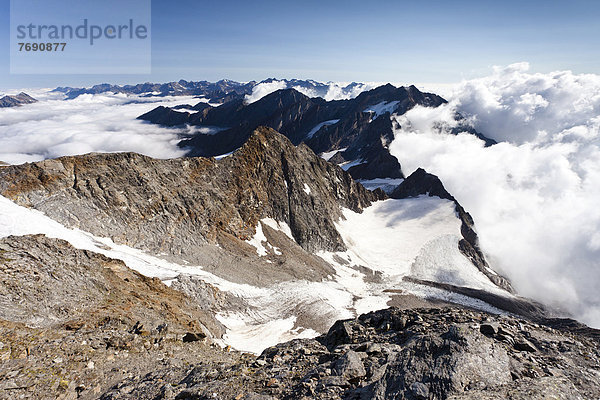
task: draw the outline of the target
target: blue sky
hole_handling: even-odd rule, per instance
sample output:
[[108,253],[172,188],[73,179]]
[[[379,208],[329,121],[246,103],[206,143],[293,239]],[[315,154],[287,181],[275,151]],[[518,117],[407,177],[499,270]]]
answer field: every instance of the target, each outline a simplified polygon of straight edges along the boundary
[[309,78],[317,80],[358,81],[427,82],[445,83],[487,74],[491,65],[504,65],[527,60],[535,72],[568,69],[578,73],[600,73],[600,0],[543,1],[370,1],[272,1],[268,0],[211,2],[186,0],[152,1],[152,73],[144,75],[10,75],[9,48],[10,13],[9,0],[0,0],[0,88],[5,90],[26,87],[78,86],[105,82],[116,83],[159,82],[182,79],[195,80],[217,80],[223,78],[245,81],[270,77],[285,78]]

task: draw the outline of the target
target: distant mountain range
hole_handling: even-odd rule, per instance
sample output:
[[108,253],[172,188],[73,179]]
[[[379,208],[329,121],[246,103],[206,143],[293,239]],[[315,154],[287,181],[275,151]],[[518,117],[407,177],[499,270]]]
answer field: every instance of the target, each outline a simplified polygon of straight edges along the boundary
[[372,85],[354,82],[347,84],[333,83],[335,82],[324,83],[311,80],[285,79],[277,79],[271,78],[259,82],[253,81],[243,83],[225,79],[216,82],[200,81],[191,81],[181,80],[176,82],[160,83],[147,83],[132,85],[116,85],[105,83],[86,88],[58,87],[53,91],[65,93],[67,99],[72,99],[84,94],[117,93],[133,94],[151,97],[180,96],[194,96],[203,97],[215,104],[221,104],[236,99],[242,99],[247,96],[251,96],[254,91],[271,90],[293,88],[313,97],[327,98],[329,93],[330,98],[346,98],[355,97],[358,93],[372,87]]
[[221,80],[217,82],[200,81],[196,82],[181,80],[177,82],[161,83],[162,84],[153,83],[147,83],[132,85],[116,85],[105,83],[86,88],[58,87],[53,92],[61,92],[65,94],[67,99],[72,99],[84,94],[117,93],[121,93],[148,96],[200,96],[209,98],[216,103],[221,103],[251,93],[256,82],[241,83],[228,80]]
[[4,108],[20,106],[25,104],[29,104],[37,102],[37,100],[25,93],[23,92],[16,95],[7,95],[1,98],[0,99],[0,108]]

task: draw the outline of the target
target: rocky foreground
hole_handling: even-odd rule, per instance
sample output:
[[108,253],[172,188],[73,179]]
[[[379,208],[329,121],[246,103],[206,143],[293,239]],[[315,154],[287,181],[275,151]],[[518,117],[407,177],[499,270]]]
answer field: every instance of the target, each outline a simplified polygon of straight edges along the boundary
[[456,308],[401,310],[393,308],[363,315],[354,320],[338,321],[327,334],[312,340],[296,340],[266,349],[260,357],[235,357],[227,361],[200,360],[188,368],[165,368],[143,376],[126,379],[103,395],[102,399],[272,399],[276,398],[295,399],[507,399],[551,398],[556,399],[591,399],[600,396],[600,354],[597,341],[589,337],[573,335],[527,321]]
[[180,292],[169,288],[159,280],[145,277],[126,267],[124,263],[93,252],[75,249],[65,241],[38,235],[8,237],[0,240],[0,399],[26,398],[37,399],[72,398],[97,398],[109,387],[130,376],[135,376],[168,366],[188,367],[203,358],[232,360],[230,355],[213,346],[197,344],[212,332],[224,332],[224,327],[200,305]]

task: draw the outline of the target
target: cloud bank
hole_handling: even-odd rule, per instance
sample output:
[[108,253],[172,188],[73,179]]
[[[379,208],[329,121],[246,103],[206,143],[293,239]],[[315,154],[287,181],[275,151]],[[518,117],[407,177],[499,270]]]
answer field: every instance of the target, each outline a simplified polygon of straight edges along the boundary
[[[566,311],[585,323],[600,328],[600,190],[600,75],[576,75],[568,71],[540,74],[529,73],[527,63],[521,63],[502,68],[495,68],[491,76],[464,82],[456,86],[447,105],[434,109],[418,107],[397,118],[401,128],[396,131],[390,151],[399,158],[407,174],[420,166],[439,176],[447,188],[474,217],[483,248],[489,255],[493,265],[510,278],[520,294],[537,299]],[[477,130],[501,143],[485,148],[480,140],[469,134],[450,135],[447,130],[457,124],[452,117],[456,111],[467,117]]]
[[34,93],[39,102],[31,105],[0,110],[0,161],[17,164],[68,155],[82,154],[92,152],[113,152],[132,151],[158,158],[169,158],[182,156],[186,152],[176,146],[179,140],[177,129],[166,128],[136,120],[136,117],[160,105],[171,105],[198,102],[191,97],[143,98],[121,94],[82,95],[72,100],[62,100],[62,95],[53,94],[46,91]]

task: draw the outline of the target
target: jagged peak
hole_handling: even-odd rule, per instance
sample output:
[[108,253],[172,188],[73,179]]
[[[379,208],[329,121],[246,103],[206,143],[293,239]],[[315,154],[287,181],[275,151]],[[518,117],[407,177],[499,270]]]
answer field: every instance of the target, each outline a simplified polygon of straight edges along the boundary
[[242,161],[246,162],[250,160],[263,159],[271,157],[275,163],[280,163],[282,158],[295,158],[300,155],[299,159],[313,162],[326,164],[332,167],[335,166],[326,162],[315,154],[309,147],[302,143],[296,147],[285,135],[269,127],[263,126],[258,126],[250,135],[246,141],[233,155],[238,162]]
[[455,198],[447,191],[439,178],[435,175],[429,173],[422,168],[418,168],[414,172],[405,179],[390,195],[393,198],[400,199],[410,197],[415,197],[422,195],[436,196],[448,200],[455,201]]
[[253,131],[248,140],[244,146],[248,146],[252,142],[257,141],[265,144],[269,141],[280,141],[289,143],[290,146],[293,146],[289,139],[280,133],[273,129],[269,127],[263,126],[259,126]]

